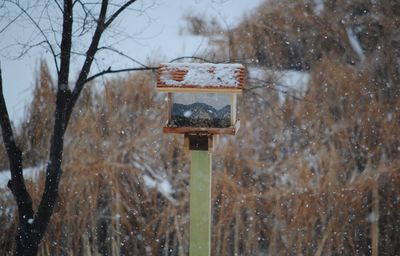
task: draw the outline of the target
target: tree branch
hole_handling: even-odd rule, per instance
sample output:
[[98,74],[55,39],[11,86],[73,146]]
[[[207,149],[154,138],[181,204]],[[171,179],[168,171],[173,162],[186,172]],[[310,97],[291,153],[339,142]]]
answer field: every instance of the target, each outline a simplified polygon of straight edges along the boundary
[[7,24],[1,29],[0,30],[0,34],[2,33],[11,25],[21,16],[22,16],[24,12],[21,11],[20,13]]
[[107,22],[105,22],[105,28],[107,28],[121,13],[132,4],[137,1],[135,0],[131,0],[127,2],[123,5],[113,14],[111,16]]
[[0,66],[0,122],[4,144],[6,149],[10,165],[11,179],[8,183],[8,186],[12,192],[15,199],[17,203],[19,215],[19,221],[22,226],[26,226],[29,218],[30,220],[33,216],[32,199],[27,191],[23,176],[22,161],[22,154],[21,150],[17,146],[14,137],[3,93],[1,70]]
[[104,46],[103,47],[99,47],[98,50],[105,50],[113,52],[133,62],[142,66],[142,67],[146,67],[148,66],[139,61],[129,56],[123,52],[113,48],[114,47],[110,47]]
[[53,212],[58,193],[59,182],[62,172],[61,165],[63,153],[64,136],[68,121],[66,115],[68,111],[68,103],[71,93],[68,87],[71,49],[72,45],[73,7],[72,0],[64,0],[63,21],[63,26],[61,46],[61,58],[60,71],[58,75],[58,87],[56,99],[55,119],[54,123],[53,134],[51,140],[49,159],[46,170],[45,188],[37,211],[33,225],[33,229],[35,230],[35,242],[39,244],[47,228],[50,218]]
[[105,29],[105,22],[108,3],[108,0],[102,0],[101,10],[100,11],[97,26],[95,31],[93,35],[91,43],[86,53],[86,57],[80,73],[76,82],[69,101],[68,107],[67,120],[68,120],[72,112],[72,110],[82,90],[86,80],[90,71],[91,66],[93,62],[95,54],[96,54],[101,37]]
[[201,60],[199,61],[214,63],[204,58],[193,56],[180,56],[182,57],[178,57],[173,59],[169,61],[170,63],[181,60],[186,59]]
[[73,11],[72,4],[70,0],[64,1],[63,22],[63,28],[61,41],[60,58],[60,70],[58,74],[58,89],[67,89],[69,80],[70,60],[72,44],[72,38],[73,16]]
[[[82,67],[74,88],[71,95],[67,108],[67,113],[66,117],[68,122],[74,106],[84,86],[88,82],[88,78],[91,67],[94,60],[94,57],[98,49],[99,43],[102,35],[105,30],[119,15],[123,11],[137,0],[131,0],[127,2],[123,5],[113,14],[111,16],[107,22],[106,17],[108,4],[108,0],[102,0],[102,2],[96,29],[93,35],[91,43],[88,49],[86,54],[86,58]],[[94,79],[95,77],[89,80],[89,81]],[[95,75],[97,77],[101,75]],[[122,70],[118,72],[123,72]]]
[[[134,68],[118,69],[114,70],[110,67],[107,69],[97,73],[87,78],[83,83],[85,84],[99,77],[107,74],[118,73],[136,71],[154,71],[158,69],[160,67],[150,67],[128,56],[123,53],[113,49],[103,47],[98,49],[103,49],[110,50],[122,55],[127,58],[138,64],[143,66],[144,67]],[[193,56],[183,56],[181,57],[175,58],[169,61],[170,63],[181,60],[185,59],[189,59],[198,60],[205,62],[210,62],[210,61],[204,58]],[[220,62],[215,62],[218,63]]]
[[12,3],[20,9],[28,18],[32,23],[39,31],[42,36],[43,36],[44,40],[48,46],[53,56],[53,60],[55,64],[56,70],[59,71],[59,68],[56,56],[56,54],[52,46],[45,33],[39,25],[32,17],[24,8],[20,6],[18,2],[17,3],[11,2]]
[[[75,5],[75,4],[79,4],[84,14],[84,19],[83,17],[82,25],[76,28],[76,31],[80,30],[81,31],[79,35],[80,36],[84,34],[89,31],[92,27],[92,26],[87,27],[89,24],[89,16],[94,21],[96,21],[96,19],[90,10],[86,6],[86,4],[79,0],[75,0],[74,3],[74,7]],[[97,22],[96,23],[97,25]]]
[[144,71],[149,70],[153,71],[158,69],[158,67],[150,67],[132,68],[122,69],[112,70],[110,66],[109,68],[89,77],[84,81],[85,84],[95,79],[96,78],[106,74],[118,73],[134,71]]

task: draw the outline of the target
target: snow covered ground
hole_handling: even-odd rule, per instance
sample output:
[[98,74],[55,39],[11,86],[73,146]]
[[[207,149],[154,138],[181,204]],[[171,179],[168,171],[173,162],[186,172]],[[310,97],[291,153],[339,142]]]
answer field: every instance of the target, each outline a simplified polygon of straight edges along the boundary
[[310,74],[304,71],[290,70],[274,70],[265,68],[255,67],[248,67],[248,74],[250,82],[255,86],[261,85],[275,89],[278,92],[280,103],[284,103],[287,94],[293,95],[297,97],[303,97],[307,91],[310,78]]
[[134,154],[133,157],[132,166],[133,166],[144,173],[142,177],[145,185],[148,189],[155,189],[162,195],[172,203],[175,204],[177,203],[173,196],[174,190],[165,173],[162,169],[157,167],[151,166],[147,163],[151,163],[146,155],[142,156],[138,154]]
[[[7,188],[7,184],[11,177],[10,170],[3,170],[1,171],[0,172],[0,191],[4,190],[0,195],[1,199],[6,201],[10,198],[12,198],[12,196],[11,191]],[[26,179],[35,180],[39,177],[40,172],[44,170],[44,166],[42,165],[43,166],[38,166],[26,168],[24,170],[24,178]],[[6,217],[10,220],[9,224],[11,225],[12,219],[16,210],[16,206],[14,205],[9,205],[5,207],[4,205],[0,205],[0,216],[5,217]]]
[[[23,172],[24,172],[24,178],[26,179],[30,179],[34,180],[38,178],[40,171],[42,171],[44,170],[44,166],[42,164],[41,166],[37,166],[33,167],[25,168]],[[8,170],[4,170],[0,171],[0,189],[6,188],[7,186],[7,184],[11,177],[10,175],[10,171]]]
[[[156,178],[152,178],[150,175],[144,174],[143,176],[144,184],[150,189],[155,189],[159,192],[165,197],[173,203],[175,203],[175,199],[170,195],[174,192],[171,183],[167,179],[160,176],[156,174],[158,172],[150,171]],[[36,180],[38,177],[41,171],[44,171],[44,166],[29,167],[24,169],[24,179]],[[0,173],[0,189],[7,189],[7,184],[11,177],[9,170],[2,170]],[[150,166],[144,166],[134,161],[133,165],[143,171],[149,172]]]

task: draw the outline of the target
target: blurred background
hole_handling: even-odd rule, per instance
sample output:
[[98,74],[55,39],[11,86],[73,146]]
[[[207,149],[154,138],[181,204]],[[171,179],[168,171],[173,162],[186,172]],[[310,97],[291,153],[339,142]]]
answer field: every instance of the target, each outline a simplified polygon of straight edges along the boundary
[[[212,255],[400,255],[400,105],[400,4],[396,1],[335,0],[259,1],[248,11],[231,21],[228,8],[224,14],[194,10],[179,16],[179,35],[193,36],[200,41],[188,41],[192,50],[180,54],[201,57],[213,62],[237,62],[247,65],[247,86],[239,101],[240,131],[235,137],[222,137],[213,155],[213,202]],[[155,92],[156,72],[146,71],[115,76],[93,82],[93,86],[87,86],[75,109],[66,135],[62,178],[58,203],[40,250],[41,255],[188,255],[189,195],[189,154],[183,151],[183,136],[162,134],[166,111],[165,94]],[[35,63],[32,96],[19,122],[14,124],[18,142],[23,150],[25,173],[35,204],[39,202],[44,183],[43,170],[46,164],[53,119],[55,92],[55,75],[47,59]],[[13,250],[17,219],[15,203],[6,186],[8,171],[2,171],[0,177],[0,255],[7,255]],[[155,66],[170,59],[170,55],[156,49],[144,63]],[[3,144],[0,148],[0,170],[7,170],[8,162]]]

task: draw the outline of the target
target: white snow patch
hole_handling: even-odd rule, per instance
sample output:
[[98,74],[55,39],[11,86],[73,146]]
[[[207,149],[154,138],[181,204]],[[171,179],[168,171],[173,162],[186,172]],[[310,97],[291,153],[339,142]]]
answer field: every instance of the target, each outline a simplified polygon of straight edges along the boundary
[[393,113],[389,112],[387,115],[386,119],[388,122],[392,121],[393,117]]
[[374,211],[373,211],[369,213],[367,217],[367,221],[371,223],[374,223],[378,221],[379,217],[379,215]]
[[[34,180],[38,178],[40,171],[44,169],[43,166],[43,165],[39,166],[26,168],[23,169],[24,178],[26,179],[30,179]],[[11,175],[10,170],[2,170],[4,171],[0,171],[0,188],[6,188],[7,186],[8,181],[11,179]]]
[[[8,181],[12,178],[11,177],[10,170],[4,170],[0,171],[0,190],[3,190],[1,194],[0,195],[1,199],[7,200],[7,198],[12,197],[11,191],[7,188]],[[39,176],[40,172],[44,170],[44,165],[39,166],[26,168],[23,169],[23,172],[25,180],[30,179],[34,181],[35,179],[36,181]],[[3,216],[7,216],[11,220],[17,210],[17,208],[13,205],[7,205],[9,206],[5,207],[0,206],[0,215]],[[29,219],[26,221],[30,224],[32,224],[34,220],[33,219]],[[11,226],[11,222],[10,220],[10,224]]]
[[317,15],[321,14],[321,13],[324,9],[324,0],[315,0],[314,3],[314,10]]
[[144,175],[143,177],[145,185],[149,188],[154,188],[156,185],[156,181],[147,175]]
[[191,116],[192,115],[192,111],[190,110],[188,110],[183,113],[184,117],[188,117],[187,118]]
[[289,93],[297,97],[303,97],[305,94],[308,88],[310,78],[310,74],[304,71],[290,70],[275,70],[257,67],[248,67],[249,80],[256,84],[259,83],[269,83],[270,86],[278,91],[279,100],[281,104],[285,101],[286,95]]
[[288,185],[290,183],[289,179],[289,175],[286,173],[284,173],[284,174],[280,176],[280,180],[281,184]]
[[171,194],[173,192],[172,187],[168,180],[164,180],[160,183],[159,184],[159,190],[167,194]]
[[162,176],[163,170],[156,168],[151,167],[148,163],[151,162],[147,155],[133,154],[133,159],[132,163],[134,167],[143,172],[149,174],[143,174],[143,180],[145,186],[151,189],[155,189],[159,192],[174,205],[178,202],[173,198],[172,193],[174,192],[170,183],[166,178],[164,174]]
[[278,78],[277,85],[280,86],[285,87],[288,89],[292,89],[304,92],[308,89],[308,85],[310,77],[309,73],[307,72],[291,70],[284,70],[282,71],[278,71]]
[[249,78],[255,79],[259,79],[261,80],[265,79],[266,73],[266,69],[258,67],[249,67],[248,70],[248,74]]
[[365,55],[364,54],[361,46],[359,41],[357,37],[354,33],[352,29],[350,27],[346,27],[347,37],[348,35],[349,41],[353,49],[356,53],[360,59],[360,60],[364,60],[365,59]]
[[6,187],[8,182],[10,179],[10,171],[8,170],[4,170],[0,172],[0,188],[4,188]]
[[143,175],[144,182],[147,187],[151,189],[156,188],[158,192],[159,192],[170,201],[174,204],[176,204],[176,200],[170,195],[174,192],[172,186],[168,180],[166,179],[160,180],[156,180],[147,175]]

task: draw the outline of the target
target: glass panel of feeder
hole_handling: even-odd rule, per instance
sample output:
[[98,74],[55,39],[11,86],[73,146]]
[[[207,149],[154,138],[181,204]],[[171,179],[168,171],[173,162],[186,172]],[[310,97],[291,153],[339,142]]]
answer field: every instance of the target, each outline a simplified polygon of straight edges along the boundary
[[176,93],[172,95],[172,108],[170,125],[174,127],[185,127],[226,128],[231,126],[231,94],[209,93],[182,93],[176,94]]

